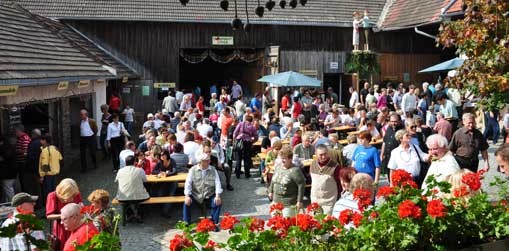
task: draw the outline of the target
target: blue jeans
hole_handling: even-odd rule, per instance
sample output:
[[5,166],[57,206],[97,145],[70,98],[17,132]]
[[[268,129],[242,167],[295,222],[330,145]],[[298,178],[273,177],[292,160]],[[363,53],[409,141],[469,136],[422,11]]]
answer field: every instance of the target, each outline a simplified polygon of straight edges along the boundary
[[56,176],[54,175],[46,175],[45,177],[44,175],[42,186],[43,184],[43,195],[44,201],[46,201],[47,195],[51,192],[55,191],[56,185]]
[[126,121],[125,123],[126,129],[129,133],[131,135],[131,139],[134,135],[133,134],[133,130],[134,122],[128,122]]
[[207,205],[210,205],[210,215],[214,223],[217,224],[219,223],[219,218],[221,207],[221,205],[216,205],[214,200],[215,196],[211,196],[210,198],[204,200],[202,204],[200,204],[191,196],[192,201],[190,205],[188,207],[184,202],[183,209],[183,220],[188,224],[190,224],[191,220],[191,210],[193,206],[196,206],[203,207]]

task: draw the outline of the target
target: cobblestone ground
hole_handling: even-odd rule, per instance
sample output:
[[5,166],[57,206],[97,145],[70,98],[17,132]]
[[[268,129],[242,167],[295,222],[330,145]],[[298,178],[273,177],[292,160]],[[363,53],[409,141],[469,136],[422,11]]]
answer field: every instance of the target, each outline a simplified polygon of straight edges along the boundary
[[[158,206],[149,206],[143,209],[145,215],[143,224],[130,224],[120,228],[123,250],[134,251],[138,250],[153,251],[168,250],[168,240],[179,230],[175,230],[175,223],[182,218],[182,205],[177,204],[173,209],[172,217],[168,219],[161,217]],[[222,197],[223,201],[223,206],[222,213],[227,212],[239,217],[257,216],[263,218],[268,218],[269,214],[269,202],[266,196],[266,191],[264,185],[260,184],[257,170],[251,170],[254,178],[248,179],[242,178],[240,179],[232,178],[232,184],[236,190],[232,192],[225,190]],[[64,168],[63,177],[72,177],[79,183],[84,200],[93,189],[102,188],[108,191],[115,197],[116,192],[116,185],[113,180],[115,176],[112,171],[111,161],[101,161],[98,170],[91,170],[84,174],[79,173],[79,161],[77,161],[71,166]],[[495,194],[494,189],[488,187],[488,183],[494,180],[494,176],[501,176],[496,171],[496,165],[493,153],[499,145],[495,146],[491,145],[489,150],[490,156],[491,168],[486,176],[486,180],[483,184],[483,189],[491,194]],[[199,216],[199,212],[194,212],[193,219],[195,219]],[[382,180],[381,184],[387,184],[387,180]],[[223,183],[224,185],[224,176],[220,173]]]

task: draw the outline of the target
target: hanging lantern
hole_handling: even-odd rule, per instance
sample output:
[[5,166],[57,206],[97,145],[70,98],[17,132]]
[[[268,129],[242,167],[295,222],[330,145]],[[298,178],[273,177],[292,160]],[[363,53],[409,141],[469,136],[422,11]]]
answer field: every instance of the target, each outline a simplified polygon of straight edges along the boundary
[[302,6],[305,6],[307,4],[307,0],[301,0],[299,1]]
[[289,4],[289,5],[292,9],[296,8],[296,7],[298,3],[298,1],[296,0],[291,0]]
[[265,6],[270,12],[275,6],[275,2],[271,0],[269,0],[268,3],[267,1]]
[[284,0],[282,0],[279,2],[279,6],[283,9],[284,9],[286,5],[286,1]]
[[220,7],[225,11],[226,11],[228,10],[229,4],[228,0],[222,0],[220,3]]
[[255,11],[256,15],[260,17],[263,17],[264,13],[264,7],[260,6],[258,6]]
[[237,30],[242,29],[243,25],[242,20],[238,18],[234,18],[231,23],[231,25],[233,29],[233,30]]
[[190,0],[180,0],[180,3],[185,6],[186,6],[189,1]]

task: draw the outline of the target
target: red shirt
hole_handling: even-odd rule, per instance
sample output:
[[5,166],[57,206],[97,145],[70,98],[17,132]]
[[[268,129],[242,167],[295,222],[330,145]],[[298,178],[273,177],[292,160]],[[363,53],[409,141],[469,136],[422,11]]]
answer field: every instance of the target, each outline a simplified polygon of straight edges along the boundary
[[[56,195],[56,192],[52,192],[47,195],[46,210],[46,215],[55,214],[61,214],[60,210],[68,203],[64,203],[59,200]],[[64,229],[64,227],[59,220],[55,220],[53,223],[52,233],[57,236],[57,237],[63,244],[70,237],[70,232]],[[74,197],[72,202],[78,204],[82,202],[81,194],[78,194]],[[60,249],[56,251],[62,250],[63,246],[60,244]]]
[[231,116],[227,117],[224,117],[221,122],[221,135],[227,136],[228,135],[228,131],[229,127],[233,124],[233,117]]
[[302,112],[302,104],[301,106],[300,102],[295,102],[293,107],[292,118],[293,118],[297,119],[298,117]]
[[203,101],[199,101],[196,103],[196,107],[199,109],[200,113],[204,113],[205,109],[204,106]]
[[82,245],[91,239],[96,235],[100,233],[99,232],[92,222],[86,222],[88,223],[84,223],[80,226],[73,232],[72,232],[70,236],[65,243],[64,249],[62,250],[67,251],[76,251],[75,247],[81,245]]
[[112,110],[118,110],[120,109],[120,105],[121,101],[119,97],[113,96],[111,96],[109,103],[109,108]]
[[289,107],[289,99],[286,95],[282,97],[281,103],[281,107],[282,111],[286,111]]

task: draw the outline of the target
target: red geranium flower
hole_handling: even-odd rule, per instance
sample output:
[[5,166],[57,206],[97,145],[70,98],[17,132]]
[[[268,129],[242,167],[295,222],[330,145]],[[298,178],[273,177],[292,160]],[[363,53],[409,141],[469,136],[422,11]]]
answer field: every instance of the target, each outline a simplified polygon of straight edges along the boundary
[[435,218],[439,218],[444,217],[447,211],[447,209],[441,200],[431,200],[427,205],[427,212],[431,217]]
[[223,218],[220,223],[220,225],[221,229],[225,230],[229,230],[233,229],[234,225],[237,223],[239,223],[239,220],[235,217],[229,214],[230,213],[225,213]]
[[460,186],[462,187],[453,190],[453,196],[457,198],[463,197],[468,195],[469,193],[469,192],[466,186]]
[[401,183],[400,187],[406,188],[404,187],[418,188],[418,186],[416,182],[412,180],[407,180],[409,181],[405,181]]
[[372,219],[378,218],[379,215],[378,212],[374,211],[372,212],[371,212],[369,217]]
[[321,226],[315,218],[314,220],[314,217],[308,214],[298,214],[295,218],[296,226],[298,226],[302,231],[306,231],[314,229],[318,229],[322,227]]
[[339,216],[339,220],[342,225],[348,225],[351,220],[351,216],[352,218],[353,211],[349,209],[344,209],[346,210],[341,211]]
[[197,224],[196,228],[196,232],[200,233],[205,232],[214,231],[216,227],[216,226],[212,220],[208,218],[204,218]]
[[283,208],[284,210],[284,205],[281,203],[275,203],[270,206],[270,213],[273,214],[271,213],[278,214],[282,214]]
[[169,249],[172,251],[179,251],[189,247],[193,247],[194,246],[192,242],[184,236],[180,234],[176,234],[170,241]]
[[377,193],[377,198],[382,197],[388,197],[395,194],[395,189],[393,187],[387,186],[383,186],[385,187],[380,187]]
[[291,225],[291,223],[289,219],[284,217],[280,215],[277,215],[270,218],[267,223],[267,226],[271,228],[271,230],[275,231],[277,235],[281,238],[285,238],[287,236],[288,230],[288,229]]
[[405,200],[400,204],[398,208],[398,212],[399,216],[401,219],[409,217],[414,218],[419,218],[421,215],[421,208],[415,204],[415,203],[410,200]]
[[323,220],[324,223],[332,222],[337,220],[338,219],[333,216],[329,215],[327,215]]
[[391,175],[391,179],[393,186],[401,186],[407,182],[410,181],[412,181],[412,177],[411,174],[406,171],[401,169],[396,169],[398,170],[394,170]]
[[358,227],[360,225],[363,218],[362,214],[355,212],[354,212],[352,216],[352,221],[355,227]]
[[251,221],[249,228],[251,232],[258,231],[263,231],[264,229],[265,224],[264,220],[257,218],[253,217],[252,216]]
[[319,204],[315,202],[307,206],[306,211],[308,213],[317,213],[321,211],[321,208]]
[[354,199],[358,200],[357,201],[358,207],[360,211],[364,211],[364,209],[371,205],[371,191],[367,189],[361,189],[356,189],[353,194]]
[[204,247],[204,249],[208,249],[213,250],[217,247],[218,247],[217,243],[213,242],[215,241],[209,240],[208,241]]
[[481,179],[480,175],[477,173],[467,173],[462,176],[462,182],[468,186],[472,191],[476,191],[480,189],[481,187],[481,183],[480,179]]

